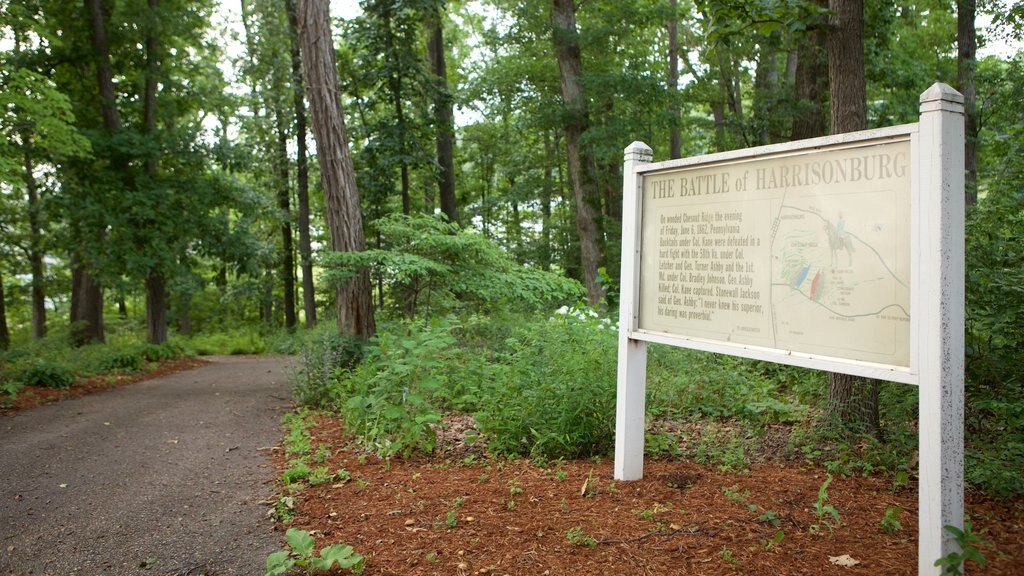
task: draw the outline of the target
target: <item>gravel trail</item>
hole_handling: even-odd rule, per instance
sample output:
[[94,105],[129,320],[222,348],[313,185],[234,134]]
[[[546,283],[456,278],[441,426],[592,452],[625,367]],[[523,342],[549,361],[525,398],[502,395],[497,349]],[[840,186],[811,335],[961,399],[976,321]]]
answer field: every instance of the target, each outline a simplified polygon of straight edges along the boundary
[[274,489],[268,449],[280,440],[279,419],[291,404],[286,375],[290,357],[216,357],[206,366],[109,391],[0,417],[0,575],[162,575],[191,576],[262,575],[266,556],[281,546],[266,513]]

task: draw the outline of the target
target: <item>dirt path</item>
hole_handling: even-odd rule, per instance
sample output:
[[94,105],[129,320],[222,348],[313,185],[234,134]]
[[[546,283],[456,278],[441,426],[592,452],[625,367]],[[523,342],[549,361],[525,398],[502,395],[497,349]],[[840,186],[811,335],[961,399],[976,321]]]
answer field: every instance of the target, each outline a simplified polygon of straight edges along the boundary
[[290,359],[283,357],[213,358],[209,365],[100,394],[67,401],[0,418],[0,575],[118,575],[141,574],[193,576],[262,575],[267,554],[280,547],[262,501],[272,496],[273,473],[267,452],[258,450],[278,443],[279,419],[291,401],[285,376]]

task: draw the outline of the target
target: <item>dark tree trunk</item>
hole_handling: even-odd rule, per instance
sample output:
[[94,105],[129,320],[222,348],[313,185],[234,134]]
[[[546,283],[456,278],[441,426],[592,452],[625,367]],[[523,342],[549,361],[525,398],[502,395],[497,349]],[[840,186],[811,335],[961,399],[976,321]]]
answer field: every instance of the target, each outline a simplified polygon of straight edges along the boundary
[[87,272],[85,266],[73,255],[72,264],[71,335],[73,343],[77,346],[92,343],[101,343],[105,342],[103,321],[102,296],[102,288],[93,276]]
[[[303,64],[306,79],[325,198],[327,226],[330,232],[331,249],[337,251],[361,251],[365,249],[365,240],[352,160],[349,150],[337,79],[334,48],[330,33],[328,1],[324,0],[300,0],[298,7],[299,33]],[[368,272],[364,268],[351,281],[337,287],[337,318],[339,329],[344,333],[368,338],[376,332]]]
[[274,285],[273,272],[273,268],[271,264],[267,264],[264,270],[263,285],[263,291],[260,310],[260,319],[268,326],[274,326],[274,306],[273,289]]
[[283,284],[283,291],[284,325],[287,331],[294,331],[296,324],[295,299],[294,254],[291,220],[289,177],[289,161],[287,147],[287,134],[284,124],[283,111],[279,109],[275,111],[277,126],[277,152],[278,190],[277,195],[280,223],[280,231],[282,243],[281,277]]
[[[99,343],[104,342],[102,287],[93,274],[92,264],[79,255],[72,253],[72,299],[71,308],[72,340],[78,345],[92,342]],[[85,9],[90,18],[93,54],[96,71],[101,114],[106,132],[112,136],[120,131],[121,125],[117,107],[109,49],[101,0],[84,0]],[[111,161],[113,168],[122,174],[127,171],[128,165],[115,150]],[[96,236],[102,238],[104,232],[96,231]]]
[[582,61],[576,23],[574,0],[554,0],[551,16],[555,51],[560,73],[562,98],[567,111],[564,129],[566,141],[569,177],[573,192],[584,282],[587,292],[588,303],[593,306],[598,305],[603,297],[603,291],[600,285],[598,271],[601,261],[598,237],[599,200],[597,196],[594,164],[589,154],[581,149],[581,140],[589,126],[587,103],[582,84]]
[[[794,87],[795,97],[799,107],[793,119],[791,139],[796,140],[823,136],[827,134],[825,109],[828,96],[828,60],[826,48],[827,36],[827,22],[822,18],[810,25],[807,32],[798,38]],[[827,0],[815,0],[822,7],[827,7]]]
[[165,280],[162,274],[153,269],[145,281],[146,293],[146,315],[148,338],[149,343],[158,345],[167,342],[167,294]]
[[830,0],[829,7],[833,14],[829,17],[828,50],[828,61],[831,108],[831,133],[835,134],[863,130],[867,128],[865,67],[864,52],[864,19],[863,0]]
[[0,273],[0,350],[8,350],[10,343],[10,338],[6,313],[6,303],[3,282],[3,277]]
[[755,123],[758,129],[756,136],[758,145],[767,145],[773,141],[771,126],[777,113],[776,107],[773,102],[779,89],[778,66],[778,51],[773,35],[763,41],[759,51],[755,76],[754,99],[754,107]]
[[978,135],[975,79],[977,40],[977,32],[975,23],[977,7],[977,0],[957,0],[957,16],[958,76],[957,80],[958,90],[964,95],[965,119],[965,171],[966,203],[969,207],[977,202],[977,139]]
[[[159,0],[148,0],[150,24],[147,28],[145,43],[146,63],[146,75],[144,91],[144,130],[148,138],[156,140],[157,95],[159,58],[158,60],[157,13]],[[165,343],[167,339],[167,298],[165,278],[161,266],[157,265],[150,269],[145,281],[146,295],[146,313],[148,342],[157,345]],[[152,185],[158,174],[158,154],[152,153],[146,160],[146,173]]]
[[31,326],[33,339],[41,339],[47,334],[45,299],[45,271],[42,244],[41,208],[34,173],[34,167],[31,136],[27,130],[22,132],[24,180],[26,187],[28,206],[29,234],[29,258],[31,278],[31,307],[32,313]]
[[299,252],[302,274],[303,307],[305,314],[305,326],[311,329],[317,323],[310,230],[308,167],[306,146],[307,128],[305,101],[303,93],[303,78],[301,66],[301,55],[298,42],[298,27],[295,0],[286,0],[290,30],[290,43],[295,116],[297,169],[297,198],[298,208],[297,221],[299,237]]
[[[867,128],[863,30],[864,26],[863,0],[830,0],[831,17],[828,38],[828,60],[831,108],[831,133],[835,134],[863,130]],[[828,416],[845,426],[879,436],[881,432],[879,418],[879,383],[875,380],[835,373],[829,373]]]
[[669,0],[671,12],[667,28],[669,46],[668,51],[668,70],[667,81],[669,97],[670,126],[670,159],[677,159],[681,157],[681,137],[680,124],[681,118],[678,97],[678,71],[679,65],[678,18],[677,10],[678,6],[678,0]]
[[178,329],[180,334],[186,336],[191,336],[193,333],[193,328],[191,314],[191,295],[187,292],[182,292],[179,296],[179,314]]
[[552,198],[553,180],[553,164],[557,155],[555,145],[549,131],[544,131],[544,161],[543,184],[541,190],[541,242],[539,258],[541,268],[546,271],[551,269],[552,238],[551,233]]
[[430,23],[429,38],[427,47],[428,57],[435,77],[436,89],[434,97],[434,118],[437,132],[436,151],[440,172],[438,181],[440,205],[441,210],[447,217],[449,221],[455,223],[459,222],[456,200],[456,185],[454,163],[454,116],[452,99],[448,86],[443,31],[442,5],[432,17]]

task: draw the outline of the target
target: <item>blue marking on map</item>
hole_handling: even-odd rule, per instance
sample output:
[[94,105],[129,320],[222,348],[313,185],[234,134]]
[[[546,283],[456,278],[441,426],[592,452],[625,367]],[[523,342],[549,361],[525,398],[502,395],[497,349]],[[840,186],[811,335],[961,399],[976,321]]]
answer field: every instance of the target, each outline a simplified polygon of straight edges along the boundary
[[799,289],[801,285],[807,277],[809,272],[809,264],[805,264],[801,270],[798,274],[794,283],[794,287]]

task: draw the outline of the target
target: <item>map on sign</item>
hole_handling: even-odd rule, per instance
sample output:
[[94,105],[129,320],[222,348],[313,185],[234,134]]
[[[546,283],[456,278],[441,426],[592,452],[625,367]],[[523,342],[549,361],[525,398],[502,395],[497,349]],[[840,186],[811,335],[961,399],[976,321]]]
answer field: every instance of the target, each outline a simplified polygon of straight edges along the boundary
[[901,140],[782,157],[756,158],[721,165],[696,167],[646,174],[643,183],[639,330],[903,367],[909,366],[910,229],[909,224],[909,141]]

